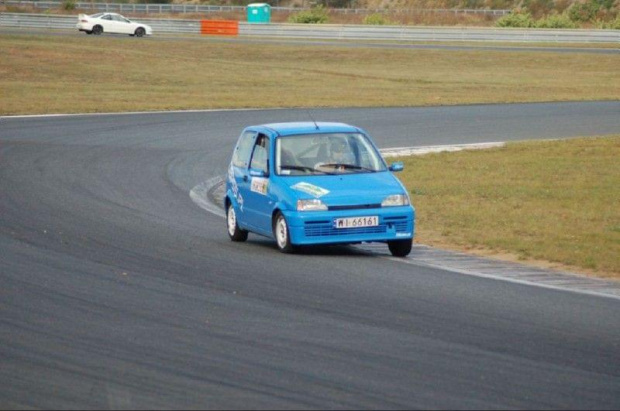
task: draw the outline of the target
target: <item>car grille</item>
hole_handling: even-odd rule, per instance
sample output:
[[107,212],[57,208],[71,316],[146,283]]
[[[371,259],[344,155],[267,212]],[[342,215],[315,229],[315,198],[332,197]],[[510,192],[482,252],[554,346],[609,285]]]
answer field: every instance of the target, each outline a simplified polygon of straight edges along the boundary
[[344,228],[340,229],[334,228],[333,221],[327,220],[305,222],[304,229],[306,237],[343,236],[350,235],[373,234],[383,234],[387,232],[389,226],[394,226],[397,232],[408,232],[408,224],[406,216],[397,216],[395,217],[385,217],[380,225],[371,227]]
[[359,209],[371,209],[382,208],[381,204],[363,204],[361,205],[346,205],[332,206],[328,206],[328,210],[331,211],[354,210]]

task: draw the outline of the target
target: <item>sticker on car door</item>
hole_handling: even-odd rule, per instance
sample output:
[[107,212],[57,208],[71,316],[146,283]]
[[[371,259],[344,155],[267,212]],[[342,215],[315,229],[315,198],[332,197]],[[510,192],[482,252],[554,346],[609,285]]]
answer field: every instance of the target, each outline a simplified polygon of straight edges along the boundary
[[253,177],[251,183],[251,192],[255,192],[266,196],[269,183],[269,180],[265,178],[257,177]]

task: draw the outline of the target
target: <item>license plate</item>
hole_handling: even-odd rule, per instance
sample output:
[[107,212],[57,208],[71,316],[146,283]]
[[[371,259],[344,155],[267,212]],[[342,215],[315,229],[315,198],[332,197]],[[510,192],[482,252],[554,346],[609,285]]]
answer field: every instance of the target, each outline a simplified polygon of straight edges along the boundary
[[379,216],[365,216],[363,217],[346,218],[334,219],[334,227],[338,229],[347,228],[371,227],[379,225]]

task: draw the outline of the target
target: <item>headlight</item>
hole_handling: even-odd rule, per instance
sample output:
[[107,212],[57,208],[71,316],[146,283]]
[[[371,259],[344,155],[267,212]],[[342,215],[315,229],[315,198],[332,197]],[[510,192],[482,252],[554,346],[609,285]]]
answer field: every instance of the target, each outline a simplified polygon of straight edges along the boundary
[[297,200],[297,211],[326,211],[328,208],[322,201],[318,199],[310,199],[306,200]]
[[403,194],[399,194],[395,195],[391,195],[385,198],[382,202],[382,207],[399,206],[405,206],[410,204],[407,195]]

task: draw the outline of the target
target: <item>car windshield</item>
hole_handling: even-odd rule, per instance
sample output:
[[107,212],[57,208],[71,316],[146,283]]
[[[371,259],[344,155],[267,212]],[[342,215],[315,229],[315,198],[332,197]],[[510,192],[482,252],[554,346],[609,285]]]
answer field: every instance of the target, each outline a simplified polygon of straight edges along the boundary
[[386,167],[382,158],[366,136],[360,133],[328,133],[324,134],[298,135],[277,138],[276,147],[276,174],[285,176],[363,173],[385,171]]

